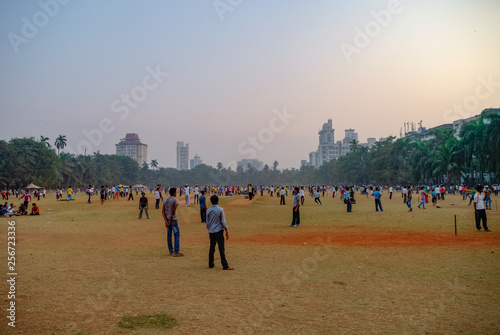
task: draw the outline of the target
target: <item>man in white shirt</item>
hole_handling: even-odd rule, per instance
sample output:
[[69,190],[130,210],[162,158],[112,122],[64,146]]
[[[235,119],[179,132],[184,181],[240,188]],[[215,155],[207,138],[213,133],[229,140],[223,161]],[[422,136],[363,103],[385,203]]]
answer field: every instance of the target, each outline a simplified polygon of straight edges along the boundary
[[190,189],[188,185],[189,184],[186,184],[184,189],[185,197],[185,202],[187,207],[190,207]]
[[406,205],[407,201],[406,201],[407,199],[407,195],[408,191],[406,187],[407,186],[403,186],[402,191],[402,197],[404,198],[404,202]]
[[486,209],[485,211],[484,201],[485,195],[483,191],[483,186],[479,185],[476,189],[476,193],[474,196],[475,219],[477,231],[481,231],[481,220],[484,230],[484,231],[488,232],[490,231],[487,226]]
[[161,197],[161,192],[159,187],[158,187],[155,192],[156,201],[155,208],[158,209],[159,209],[159,205]]
[[392,185],[389,189],[389,190],[390,196],[389,194],[389,199],[392,199],[393,189]]
[[286,205],[285,202],[285,190],[283,186],[280,191],[280,205]]
[[304,204],[305,196],[305,191],[304,186],[302,186],[299,192],[301,203],[302,206]]
[[199,203],[199,193],[200,191],[198,185],[197,183],[194,189],[194,204]]

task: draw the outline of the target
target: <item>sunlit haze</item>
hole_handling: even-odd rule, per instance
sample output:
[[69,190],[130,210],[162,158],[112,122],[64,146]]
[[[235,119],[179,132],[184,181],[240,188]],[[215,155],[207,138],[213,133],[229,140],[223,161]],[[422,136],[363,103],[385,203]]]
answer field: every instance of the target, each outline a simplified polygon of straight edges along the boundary
[[[318,145],[318,131],[328,119],[332,119],[336,140],[342,140],[346,128],[356,129],[361,143],[369,137],[399,136],[403,122],[420,122],[428,128],[480,113],[484,108],[500,106],[500,0],[386,1],[308,1],[290,0],[262,1],[133,1],[129,0],[83,1],[42,0],[38,1],[2,1],[0,5],[0,34],[3,38],[0,53],[0,108],[2,119],[1,139],[47,136],[52,144],[60,133],[67,136],[66,152],[81,153],[78,144],[90,143],[87,153],[115,154],[115,146],[126,133],[136,133],[148,147],[148,160],[157,159],[161,167],[176,167],[176,141],[189,143],[191,159],[197,153],[206,164],[214,166],[250,157],[250,136],[259,140],[256,158],[270,165],[277,159],[280,168],[298,167]],[[462,111],[454,110],[454,105],[465,105]]]

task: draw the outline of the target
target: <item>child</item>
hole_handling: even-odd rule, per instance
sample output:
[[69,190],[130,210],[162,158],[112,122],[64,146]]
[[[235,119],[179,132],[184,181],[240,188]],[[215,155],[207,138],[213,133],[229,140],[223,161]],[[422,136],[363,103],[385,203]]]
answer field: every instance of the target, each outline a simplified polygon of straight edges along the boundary
[[36,204],[37,203],[33,203],[32,205],[32,209],[30,215],[40,215],[39,208]]

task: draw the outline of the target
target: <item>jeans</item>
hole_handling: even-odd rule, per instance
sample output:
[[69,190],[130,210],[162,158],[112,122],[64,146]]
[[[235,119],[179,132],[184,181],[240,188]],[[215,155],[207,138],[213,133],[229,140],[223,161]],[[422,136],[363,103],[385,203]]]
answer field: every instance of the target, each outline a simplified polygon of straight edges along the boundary
[[484,230],[488,230],[487,223],[486,210],[484,209],[480,209],[482,210],[476,210],[475,213],[476,228],[479,230],[481,229],[481,220],[483,225]]
[[199,194],[195,194],[194,197],[194,201],[195,205],[197,203],[199,203]]
[[298,207],[296,212],[295,210],[295,207],[293,207],[293,214],[292,221],[292,225],[300,225],[300,210]]
[[492,201],[491,198],[486,198],[485,200],[484,198],[485,205],[485,209],[487,209],[491,210],[491,205]]
[[144,210],[148,219],[149,219],[149,215],[147,207],[141,207],[140,210],[139,217],[137,218],[142,219],[142,215],[143,211]]
[[71,201],[71,199],[72,195],[68,195],[67,197],[67,201]]
[[381,203],[381,200],[379,199],[375,199],[375,204],[376,210],[378,213],[378,209],[380,206],[380,211],[383,211]]
[[319,204],[322,204],[320,198],[315,198],[315,203],[318,203],[319,201]]
[[347,201],[347,212],[351,212],[352,210],[352,204],[349,198]]
[[89,192],[88,197],[88,203],[91,203],[91,195]]
[[[180,233],[177,220],[172,220],[171,224],[167,228],[167,242],[168,248],[170,253],[179,253],[179,247],[180,241],[179,243],[180,237]],[[172,245],[172,232],[174,236],[174,248]]]
[[209,260],[209,266],[210,268],[214,267],[214,259],[215,247],[217,243],[218,247],[220,255],[221,263],[224,269],[228,268],[229,266],[225,256],[224,240],[224,236],[223,234],[224,230],[222,230],[216,233],[210,233],[209,235],[210,239]]
[[411,204],[412,198],[410,197],[411,198],[407,198],[406,204],[410,210],[412,210],[412,206]]
[[424,210],[425,208],[425,197],[422,197],[421,203],[417,206],[420,207],[421,205]]

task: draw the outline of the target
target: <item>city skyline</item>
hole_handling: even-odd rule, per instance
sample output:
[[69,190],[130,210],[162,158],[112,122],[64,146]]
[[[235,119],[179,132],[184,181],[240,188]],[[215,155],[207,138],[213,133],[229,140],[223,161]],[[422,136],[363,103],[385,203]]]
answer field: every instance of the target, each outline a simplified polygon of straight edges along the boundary
[[355,3],[319,0],[312,5],[307,1],[243,2],[224,12],[211,3],[110,1],[71,2],[51,0],[36,2],[19,1],[0,3],[0,33],[4,36],[0,53],[0,109],[5,127],[0,138],[6,140],[16,137],[49,137],[52,144],[59,134],[67,135],[67,145],[62,152],[87,153],[98,152],[112,154],[124,133],[138,133],[148,146],[148,156],[164,167],[176,167],[175,142],[180,139],[191,144],[207,165],[235,166],[242,159],[257,159],[268,164],[278,160],[281,169],[295,167],[316,147],[318,126],[332,118],[338,130],[354,128],[361,139],[399,136],[403,123],[423,120],[426,127],[430,128],[481,113],[484,108],[500,106],[500,65],[497,60],[500,49],[497,39],[500,29],[496,13],[500,12],[500,2],[491,0],[442,2],[424,1],[359,1]]

